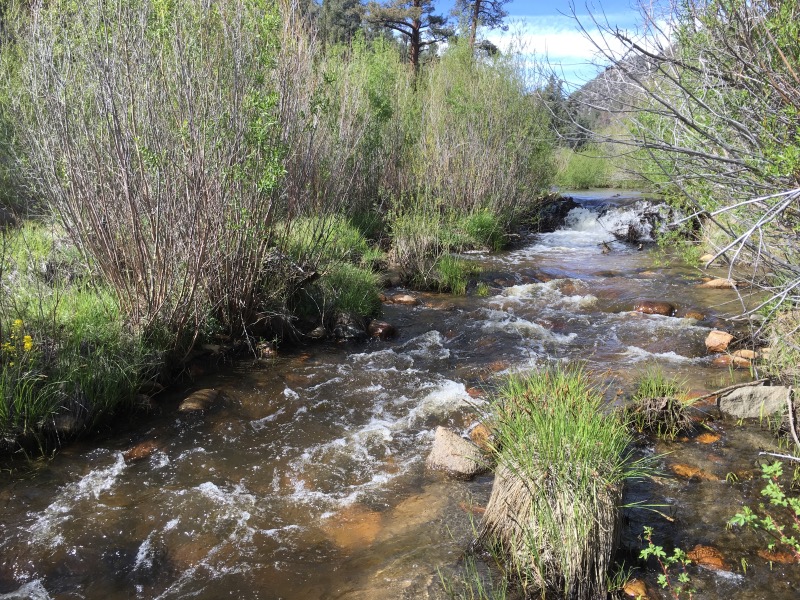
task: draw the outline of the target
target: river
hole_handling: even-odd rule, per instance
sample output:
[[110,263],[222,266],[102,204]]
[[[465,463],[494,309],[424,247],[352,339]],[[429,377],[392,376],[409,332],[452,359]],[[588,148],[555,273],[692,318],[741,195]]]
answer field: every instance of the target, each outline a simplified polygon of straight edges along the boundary
[[[470,505],[484,505],[491,489],[491,475],[466,483],[426,472],[423,463],[438,424],[467,433],[494,386],[506,372],[535,367],[552,360],[584,361],[611,402],[622,403],[636,376],[655,362],[699,393],[740,381],[748,374],[713,365],[704,348],[705,335],[741,309],[734,291],[698,289],[703,273],[664,251],[614,241],[611,230],[638,221],[643,206],[640,193],[605,190],[574,195],[579,204],[559,230],[531,238],[517,251],[468,255],[481,266],[487,296],[420,295],[420,306],[386,305],[383,318],[400,330],[395,340],[342,344],[330,342],[279,352],[276,358],[236,361],[160,402],[161,412],[104,437],[78,442],[52,457],[0,475],[0,502],[3,531],[0,546],[0,598],[86,599],[159,598],[361,599],[444,598],[439,577],[452,577],[471,538]],[[796,598],[800,583],[796,568],[769,564],[755,555],[756,537],[724,528],[744,498],[753,499],[756,448],[775,446],[771,436],[758,426],[715,422],[709,425],[719,438],[709,444],[692,440],[644,445],[642,452],[660,455],[661,477],[632,485],[627,499],[660,505],[656,510],[626,510],[623,544],[631,557],[639,553],[642,525],[652,525],[664,546],[706,544],[720,548],[729,566],[725,571],[697,570],[693,578],[702,598]],[[204,417],[180,415],[175,409],[181,397],[202,387],[220,389],[223,399]],[[642,315],[631,310],[640,299],[667,300],[677,307],[676,316]],[[145,460],[125,463],[123,451],[148,440],[155,449]],[[686,479],[670,471],[675,463],[689,463],[714,477]],[[645,576],[656,598],[654,574]]]

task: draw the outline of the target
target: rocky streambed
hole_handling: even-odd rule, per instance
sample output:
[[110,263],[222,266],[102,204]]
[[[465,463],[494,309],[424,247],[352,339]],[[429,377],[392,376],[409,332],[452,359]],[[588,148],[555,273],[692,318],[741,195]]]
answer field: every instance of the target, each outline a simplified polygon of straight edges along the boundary
[[[685,380],[696,395],[745,381],[751,372],[705,344],[712,330],[739,333],[728,318],[739,312],[737,289],[702,285],[727,276],[723,271],[702,272],[650,246],[653,206],[636,193],[603,191],[578,196],[563,224],[553,232],[530,237],[515,252],[468,256],[482,267],[481,286],[465,298],[416,293],[414,302],[387,302],[409,291],[389,289],[383,317],[397,332],[355,343],[327,342],[229,365],[171,396],[158,398],[159,415],[108,436],[75,444],[51,459],[1,474],[0,487],[3,533],[0,543],[0,598],[393,598],[445,598],[439,577],[457,576],[472,533],[471,520],[488,499],[493,477],[488,472],[462,482],[425,467],[437,426],[445,426],[465,438],[472,431],[494,385],[506,373],[558,360],[583,361],[604,387],[609,402],[622,404],[636,376],[653,363]],[[721,419],[714,401],[699,405],[707,420],[701,434],[671,442],[647,442],[641,452],[656,455],[661,474],[630,486],[625,502],[650,505],[626,510],[622,545],[634,567],[644,525],[653,527],[655,539],[669,549],[676,545],[703,558],[691,573],[700,598],[796,598],[800,581],[796,567],[757,554],[765,544],[750,532],[725,528],[732,514],[759,494],[759,449],[781,450],[763,423]],[[661,597],[653,571],[637,573],[652,598]],[[614,234],[637,228],[635,243]]]

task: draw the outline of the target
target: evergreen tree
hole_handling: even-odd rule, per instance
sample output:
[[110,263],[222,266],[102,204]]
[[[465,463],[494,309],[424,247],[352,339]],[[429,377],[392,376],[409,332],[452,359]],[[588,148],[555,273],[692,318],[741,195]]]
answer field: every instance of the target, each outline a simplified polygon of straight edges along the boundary
[[477,30],[479,25],[488,27],[493,29],[499,28],[505,31],[509,28],[503,21],[509,14],[503,7],[511,0],[457,0],[454,9],[454,14],[467,16],[469,20],[469,41],[470,47],[474,48],[476,44]]
[[434,9],[433,0],[388,0],[384,5],[372,0],[367,7],[367,21],[399,33],[407,44],[409,52],[409,59],[415,70],[419,68],[421,51],[427,47],[440,42],[453,35],[453,30],[447,26],[447,20],[444,16],[433,14]]
[[365,7],[361,0],[323,0],[320,17],[320,28],[326,41],[332,43],[348,43],[361,28],[364,15]]

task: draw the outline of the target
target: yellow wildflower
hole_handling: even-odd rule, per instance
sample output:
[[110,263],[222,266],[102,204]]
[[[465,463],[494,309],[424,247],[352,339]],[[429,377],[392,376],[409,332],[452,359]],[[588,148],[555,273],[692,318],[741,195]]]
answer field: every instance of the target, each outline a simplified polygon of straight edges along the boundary
[[23,338],[23,350],[26,352],[30,351],[33,347],[33,341],[31,336],[26,334]]

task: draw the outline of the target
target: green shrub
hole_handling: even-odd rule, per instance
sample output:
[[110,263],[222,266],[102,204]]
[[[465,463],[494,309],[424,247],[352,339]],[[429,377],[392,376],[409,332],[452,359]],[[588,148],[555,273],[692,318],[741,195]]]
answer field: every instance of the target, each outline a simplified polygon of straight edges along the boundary
[[606,595],[607,575],[615,545],[619,522],[618,513],[624,479],[636,473],[636,466],[629,462],[630,435],[624,422],[604,409],[602,394],[592,387],[582,368],[553,366],[534,373],[512,375],[494,400],[491,425],[495,438],[497,469],[492,494],[481,525],[479,538],[486,543],[497,543],[503,548],[508,572],[517,574],[531,591],[540,590],[542,597],[581,598],[600,598]]
[[560,165],[556,177],[556,184],[563,189],[583,189],[609,186],[609,177],[611,169],[610,159],[597,147],[587,147],[579,151],[574,151],[562,148],[559,158]]
[[344,217],[337,215],[331,215],[320,217],[305,217],[294,220],[289,227],[289,233],[285,246],[287,252],[300,262],[309,261],[313,264],[324,265],[331,262],[344,261],[357,263],[372,250],[363,234]]
[[483,209],[472,213],[462,219],[462,226],[467,234],[474,242],[478,246],[487,248],[491,250],[498,251],[502,249],[505,243],[505,238],[504,229],[498,215],[494,214],[487,209]]
[[435,266],[435,276],[437,283],[437,287],[439,291],[450,292],[455,295],[465,295],[467,286],[470,278],[479,272],[478,267],[470,261],[450,255],[443,255],[437,262]]
[[322,276],[322,284],[326,297],[332,299],[332,308],[340,312],[360,316],[375,316],[379,314],[381,309],[380,292],[380,277],[372,271],[347,263],[340,263],[330,267],[329,271]]

